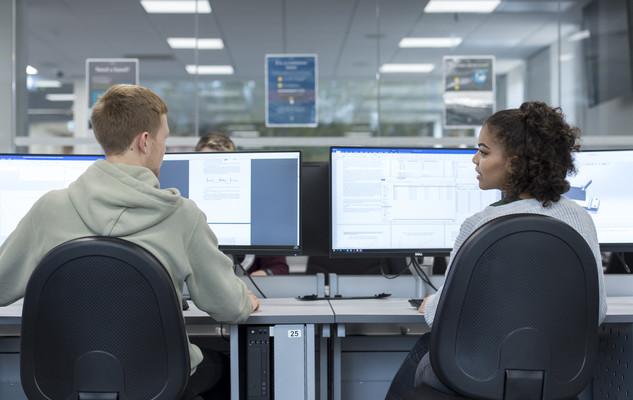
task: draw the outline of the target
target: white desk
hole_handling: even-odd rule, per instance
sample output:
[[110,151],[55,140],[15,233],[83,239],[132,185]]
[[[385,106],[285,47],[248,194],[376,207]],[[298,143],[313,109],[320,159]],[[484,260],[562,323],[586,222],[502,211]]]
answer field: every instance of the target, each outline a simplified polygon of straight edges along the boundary
[[398,324],[405,323],[425,323],[423,315],[419,313],[417,309],[411,306],[406,298],[393,298],[392,297],[379,299],[343,300],[331,300],[330,303],[334,311],[336,323],[394,323]]
[[[371,368],[393,369],[395,353],[402,350],[395,343],[402,342],[404,349],[410,348],[411,339],[417,340],[418,335],[429,330],[422,315],[403,298],[386,298],[365,300],[330,300],[335,317],[336,325],[336,334],[332,339],[332,391],[334,400],[344,399],[351,400],[366,398],[368,392],[374,392],[377,397],[383,397],[389,382],[393,376],[380,376],[376,373],[372,373]],[[633,329],[633,295],[632,296],[608,297],[608,312],[604,322],[600,327],[597,366],[592,385],[583,392],[582,399],[627,398],[633,397]],[[390,348],[372,354],[367,350],[373,346],[385,344],[376,341],[378,336],[389,341]],[[388,324],[391,328],[390,332],[379,327],[378,332],[368,327],[375,324]],[[349,376],[349,371],[355,369],[360,372],[356,375]],[[358,325],[364,326],[364,332],[358,333]],[[357,330],[356,335],[350,333],[351,329]],[[412,329],[412,323],[418,329]]]
[[607,297],[608,311],[603,324],[622,323],[633,323],[633,296],[621,296],[617,297]]
[[[315,398],[315,382],[318,376],[321,380],[320,398],[327,399],[327,367],[326,350],[330,324],[336,324],[336,335],[332,335],[332,390],[334,399],[341,399],[341,341],[356,327],[367,325],[379,326],[381,331],[377,333],[368,330],[357,337],[365,348],[371,348],[370,341],[379,337],[394,349],[384,352],[389,357],[398,352],[404,353],[423,331],[428,330],[422,316],[403,298],[393,298],[362,300],[336,300],[300,301],[294,298],[261,299],[261,308],[250,316],[244,325],[264,325],[273,327],[276,342],[275,351],[281,351],[280,360],[284,360],[282,365],[275,365],[276,377],[285,377],[283,381],[275,384],[279,398]],[[604,323],[600,328],[598,361],[592,390],[587,398],[625,398],[633,396],[633,301],[633,297],[628,296],[608,297],[609,310]],[[18,302],[0,309],[0,350],[5,343],[13,349],[9,351],[2,350],[0,356],[0,398],[21,398],[13,395],[18,377],[19,359],[17,352],[22,303]],[[232,400],[239,399],[239,351],[239,326],[231,326],[231,372]],[[346,365],[346,370],[364,366],[359,363],[375,364],[376,373],[381,375],[374,378],[385,386],[392,377],[386,366],[376,361],[377,353],[368,353]],[[198,310],[190,303],[190,309],[184,313],[187,328],[198,327],[203,328],[219,326],[207,314]],[[321,359],[319,375],[315,371],[315,340],[319,325],[323,328],[319,347]],[[300,328],[304,341],[291,342],[288,338],[288,331]],[[296,390],[301,387],[301,396],[290,395],[281,397],[283,390]],[[356,386],[371,386],[371,382],[361,381]],[[353,395],[344,398],[348,400],[367,398]],[[299,382],[295,387],[285,387],[288,382]],[[380,397],[379,390],[373,393]]]

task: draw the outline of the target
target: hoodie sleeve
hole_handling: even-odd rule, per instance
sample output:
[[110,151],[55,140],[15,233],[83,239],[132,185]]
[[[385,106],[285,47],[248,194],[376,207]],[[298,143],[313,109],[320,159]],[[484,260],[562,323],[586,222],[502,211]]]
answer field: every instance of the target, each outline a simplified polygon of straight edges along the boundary
[[[35,203],[19,223],[16,228],[7,238],[0,248],[0,307],[13,303],[23,297],[29,279],[33,271],[46,253],[51,249],[65,240],[51,235],[42,235],[41,230],[42,221],[51,221],[46,212],[49,199],[56,193],[62,193],[62,191],[53,191],[43,196]],[[63,211],[59,212],[64,215]]]
[[26,239],[30,225],[29,219],[25,218],[7,239],[0,248],[0,306],[6,306],[16,301],[24,296],[27,283],[30,276],[38,261],[34,258],[40,254],[35,255],[33,251],[29,252]]
[[200,212],[200,217],[193,228],[188,247],[188,255],[191,268],[191,273],[185,279],[192,300],[199,309],[205,311],[218,322],[229,323],[239,323],[245,321],[252,311],[252,306],[246,285],[234,273],[231,260],[218,249],[218,242],[216,236],[209,227],[202,212]]

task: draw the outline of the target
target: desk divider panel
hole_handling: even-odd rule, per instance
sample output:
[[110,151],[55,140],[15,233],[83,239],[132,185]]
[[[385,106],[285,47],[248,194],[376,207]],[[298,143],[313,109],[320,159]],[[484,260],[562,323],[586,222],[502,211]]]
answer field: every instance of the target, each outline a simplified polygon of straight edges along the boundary
[[604,274],[605,285],[605,289],[608,297],[629,296],[633,296],[633,274]]
[[424,293],[422,281],[420,277],[409,275],[404,275],[391,279],[378,275],[339,275],[332,273],[329,274],[330,292],[330,297],[339,296],[346,297],[369,296],[374,296],[383,293],[389,293],[391,298],[422,298]]
[[250,290],[259,298],[291,298],[309,295],[316,295],[319,297],[325,297],[325,276],[322,272],[314,275],[286,275],[264,276],[240,276]]

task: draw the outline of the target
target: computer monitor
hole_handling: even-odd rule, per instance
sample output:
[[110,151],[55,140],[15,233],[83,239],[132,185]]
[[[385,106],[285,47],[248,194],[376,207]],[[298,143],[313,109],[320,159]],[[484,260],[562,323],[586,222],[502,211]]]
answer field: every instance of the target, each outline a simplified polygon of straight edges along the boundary
[[65,188],[79,177],[94,161],[104,156],[90,155],[44,155],[22,154],[0,154],[0,246],[14,230],[20,221],[38,199],[44,194],[52,190]]
[[597,230],[598,240],[603,251],[624,252],[633,252],[633,212],[630,208],[633,204],[633,184],[631,184],[631,174],[633,170],[633,150],[591,150],[579,152],[574,154],[577,173],[568,177],[571,188],[565,195],[586,209],[592,217]]
[[447,255],[452,248],[463,220],[501,198],[501,193],[497,190],[484,191],[479,189],[472,159],[477,150],[462,148],[455,149],[441,148],[376,148],[330,147],[331,236],[330,257],[356,257],[360,256],[381,257]]
[[297,255],[301,253],[300,183],[301,175],[301,153],[297,151],[259,151],[255,152],[223,152],[171,153],[165,154],[159,177],[162,188],[173,187],[178,188],[182,196],[192,199],[206,215],[207,222],[217,236],[221,250],[229,254],[284,255]]

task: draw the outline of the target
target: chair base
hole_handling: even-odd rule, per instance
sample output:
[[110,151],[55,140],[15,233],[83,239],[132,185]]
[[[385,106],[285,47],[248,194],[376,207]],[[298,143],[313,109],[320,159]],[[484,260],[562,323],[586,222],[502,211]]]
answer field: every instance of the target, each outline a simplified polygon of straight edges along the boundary
[[466,399],[468,398],[455,394],[449,394],[439,391],[427,386],[420,386],[415,388],[409,392],[404,396],[403,400],[447,400]]
[[[404,395],[403,400],[446,400],[469,399],[457,394],[452,395],[439,391],[427,386],[420,386],[412,390]],[[576,396],[568,400],[577,400],[580,398]]]

